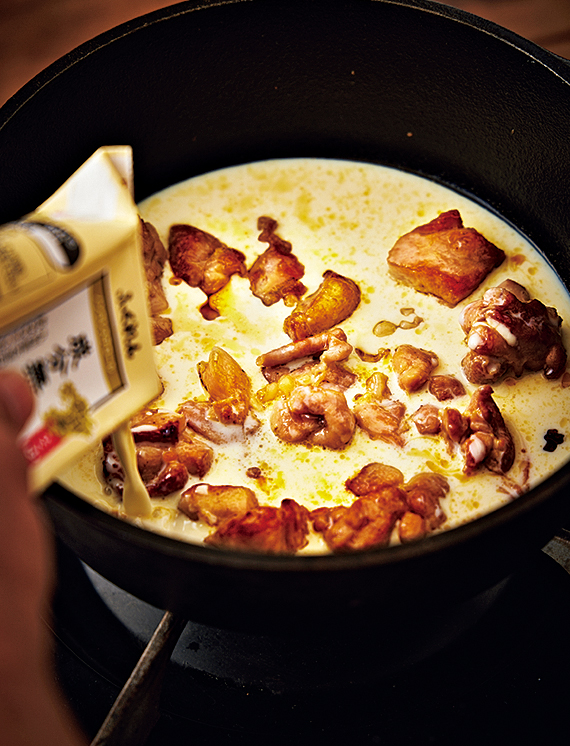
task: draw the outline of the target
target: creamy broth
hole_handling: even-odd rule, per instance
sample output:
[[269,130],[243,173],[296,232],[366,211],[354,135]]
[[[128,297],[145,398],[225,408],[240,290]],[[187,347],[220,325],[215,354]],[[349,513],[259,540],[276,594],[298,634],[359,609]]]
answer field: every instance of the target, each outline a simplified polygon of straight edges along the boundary
[[[139,205],[141,216],[155,226],[166,246],[171,224],[190,223],[245,254],[247,268],[268,245],[258,241],[257,217],[267,215],[278,221],[277,235],[292,243],[293,252],[306,268],[302,281],[312,294],[328,268],[353,279],[361,288],[362,300],[354,314],[340,325],[354,347],[374,354],[381,348],[407,344],[436,352],[440,362],[436,373],[456,375],[464,385],[467,393],[450,404],[463,412],[475,387],[464,378],[460,364],[468,349],[458,320],[463,307],[508,278],[516,280],[545,305],[554,306],[563,320],[562,339],[569,346],[570,297],[546,261],[522,235],[490,211],[451,190],[420,177],[384,167],[333,160],[295,159],[262,162],[231,168],[193,178],[150,197]],[[570,420],[570,388],[567,376],[548,382],[541,373],[527,373],[493,385],[493,396],[515,440],[517,457],[506,479],[483,469],[475,476],[464,476],[462,454],[451,455],[442,437],[419,435],[411,423],[403,448],[372,439],[358,427],[347,449],[336,451],[279,442],[267,424],[271,406],[255,410],[263,426],[245,442],[216,447],[214,464],[202,480],[191,476],[189,483],[245,485],[255,491],[260,504],[277,506],[288,496],[310,509],[348,503],[355,497],[344,488],[345,481],[373,460],[398,467],[407,479],[421,471],[435,471],[447,477],[451,490],[441,504],[447,516],[442,531],[474,519],[514,499],[522,486],[531,488],[570,458],[569,437],[552,452],[543,451],[548,428],[567,433]],[[251,293],[247,279],[235,275],[218,297],[219,318],[206,322],[198,310],[206,298],[202,292],[183,283],[172,284],[168,265],[163,277],[175,333],[154,349],[165,392],[151,406],[175,410],[184,399],[207,398],[197,375],[196,363],[207,359],[213,346],[223,347],[250,376],[254,393],[268,385],[255,361],[260,354],[290,342],[283,330],[283,321],[292,311],[281,302],[267,308]],[[474,227],[508,256],[471,296],[453,308],[392,280],[388,274],[386,256],[399,236],[451,209],[458,209],[466,227]],[[153,498],[152,517],[131,519],[135,524],[188,541],[200,541],[213,529],[178,512],[178,492],[164,499]],[[120,512],[120,500],[106,488],[101,475],[101,453],[97,450],[64,474],[60,482],[105,511]],[[345,365],[362,380],[345,392],[349,406],[364,389],[364,380],[377,370],[388,375],[392,396],[406,404],[408,416],[425,403],[437,403],[426,390],[408,395],[399,388],[388,358],[377,363],[365,363],[353,352]],[[397,328],[391,336],[377,337],[372,330],[381,320],[397,324],[418,315],[423,321],[414,329]],[[303,553],[328,551],[321,537],[313,533]],[[249,479],[246,470],[258,466],[267,479]]]

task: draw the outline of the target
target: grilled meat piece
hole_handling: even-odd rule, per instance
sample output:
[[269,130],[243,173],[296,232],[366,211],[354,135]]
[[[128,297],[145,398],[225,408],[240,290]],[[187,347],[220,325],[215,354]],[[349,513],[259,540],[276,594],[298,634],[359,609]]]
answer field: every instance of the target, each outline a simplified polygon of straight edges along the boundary
[[169,258],[171,267],[175,277],[182,279],[191,287],[198,287],[208,296],[208,300],[200,309],[203,317],[209,320],[217,317],[219,313],[211,303],[210,298],[227,284],[234,273],[243,277],[247,276],[244,253],[227,246],[214,236],[193,226],[185,224],[176,224],[170,227],[169,240]]
[[252,293],[262,301],[265,306],[270,306],[282,299],[287,307],[294,305],[307,289],[300,281],[304,274],[304,267],[292,252],[292,247],[291,243],[280,238],[275,232],[278,222],[269,217],[261,216],[258,220],[258,229],[262,231],[258,238],[259,241],[269,243],[269,247],[255,260],[248,273]]
[[280,507],[262,506],[247,511],[243,516],[231,518],[221,523],[216,531],[205,538],[204,543],[211,545],[253,551],[293,554],[307,545],[309,530],[309,511],[292,499],[283,499]]
[[284,320],[284,332],[294,341],[302,340],[332,328],[351,316],[360,303],[361,293],[359,287],[354,281],[331,270],[327,270],[323,276],[323,280],[317,291],[300,301],[292,314]]
[[398,486],[384,487],[377,493],[373,492],[358,498],[349,506],[336,506],[332,508],[318,508],[310,513],[315,531],[321,533],[329,549],[334,552],[345,552],[387,545],[396,522],[406,511],[405,493]]
[[555,308],[547,307],[538,300],[532,300],[524,287],[510,279],[497,287],[489,289],[481,299],[466,306],[460,317],[461,326],[465,334],[469,351],[462,361],[463,370],[469,381],[476,384],[493,384],[509,372],[520,377],[524,371],[542,371],[547,379],[552,380],[560,377],[565,370],[567,355],[560,334],[561,320]]
[[483,465],[491,471],[500,474],[505,474],[513,466],[515,455],[515,447],[513,439],[505,423],[500,411],[492,397],[493,389],[489,385],[481,387],[475,391],[465,412],[465,416],[469,419],[470,434],[462,445],[465,455],[465,474],[472,474]]
[[413,287],[420,292],[433,295],[452,307],[471,294],[492,270],[503,262],[505,255],[503,251],[490,242],[474,228],[465,228],[458,210],[449,210],[428,223],[419,226],[399,238],[390,251],[387,259],[390,273],[396,280]]
[[238,518],[246,514],[249,510],[260,507],[254,492],[250,489],[242,486],[222,485],[210,485],[203,482],[192,486],[182,493],[178,508],[193,520],[201,520],[212,526],[218,525],[231,518]]
[[447,375],[435,375],[430,377],[428,384],[428,391],[439,401],[444,401],[462,396],[466,393],[463,384],[458,379],[453,376]]
[[398,383],[403,390],[409,393],[415,392],[422,388],[430,377],[432,372],[439,365],[439,360],[436,354],[432,352],[418,348],[408,344],[404,344],[397,347],[393,355],[392,362],[393,368],[397,375],[398,379]]

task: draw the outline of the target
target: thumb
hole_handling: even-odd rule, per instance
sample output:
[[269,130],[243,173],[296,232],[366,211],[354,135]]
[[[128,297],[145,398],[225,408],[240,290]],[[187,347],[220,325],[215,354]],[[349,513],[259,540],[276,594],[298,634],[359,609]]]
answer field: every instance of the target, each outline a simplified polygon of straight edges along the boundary
[[14,370],[0,370],[0,423],[17,432],[21,430],[33,410],[34,399],[32,391],[27,381],[21,374]]

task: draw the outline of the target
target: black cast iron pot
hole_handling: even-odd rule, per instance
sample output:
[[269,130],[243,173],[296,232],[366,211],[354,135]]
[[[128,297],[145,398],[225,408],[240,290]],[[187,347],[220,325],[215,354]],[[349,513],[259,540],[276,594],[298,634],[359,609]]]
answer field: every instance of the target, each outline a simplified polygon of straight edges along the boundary
[[[541,247],[563,279],[570,283],[570,69],[567,62],[493,24],[445,6],[420,0],[252,2],[181,3],[123,25],[85,44],[55,63],[19,91],[0,111],[0,224],[35,209],[101,144],[130,144],[134,147],[137,200],[184,178],[218,168],[266,158],[308,156],[361,160],[397,167],[432,178],[491,206]],[[342,625],[361,618],[379,622],[395,614],[415,621],[484,594],[548,541],[569,514],[569,464],[528,494],[476,522],[415,544],[340,556],[302,557],[261,556],[189,545],[141,530],[101,512],[55,484],[44,497],[57,533],[82,559],[114,583],[158,607],[180,612],[196,621],[249,630],[273,626],[296,629],[333,620]]]

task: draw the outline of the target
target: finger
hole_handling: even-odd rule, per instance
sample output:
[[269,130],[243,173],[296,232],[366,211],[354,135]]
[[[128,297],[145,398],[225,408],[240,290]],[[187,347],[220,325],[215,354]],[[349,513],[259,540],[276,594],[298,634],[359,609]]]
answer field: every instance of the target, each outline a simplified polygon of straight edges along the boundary
[[25,378],[19,372],[12,370],[0,370],[0,422],[19,432],[29,417],[33,409],[34,399],[33,394],[29,385]]

